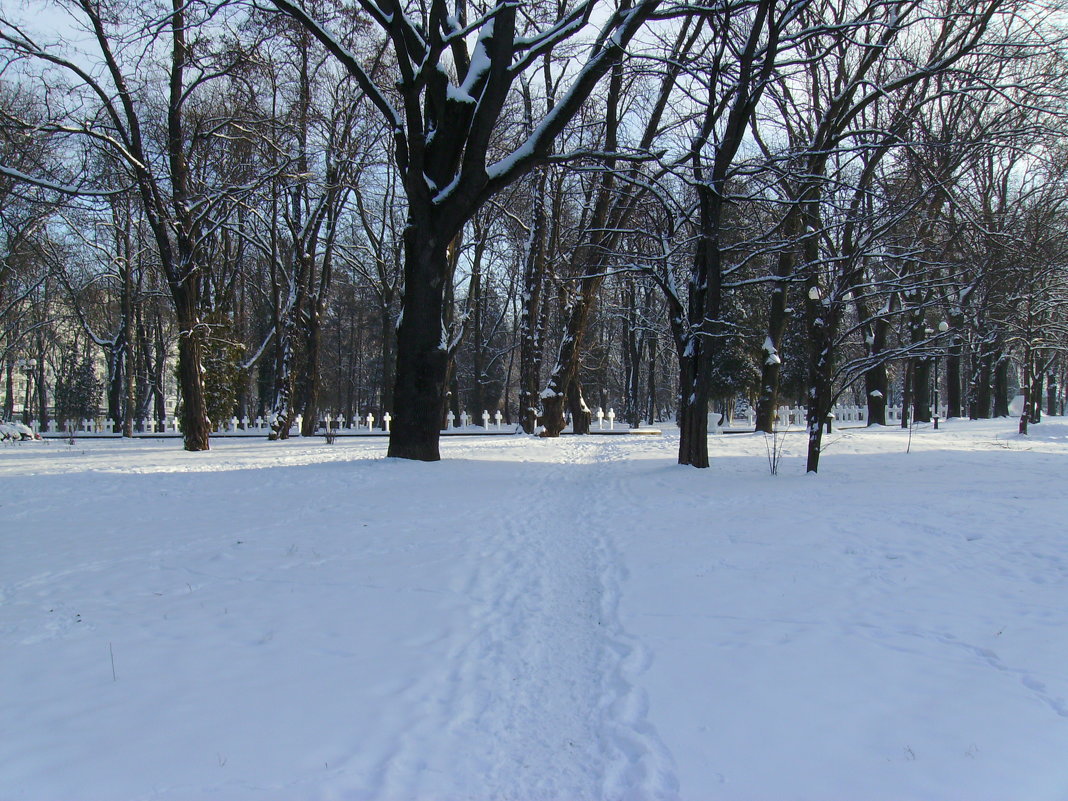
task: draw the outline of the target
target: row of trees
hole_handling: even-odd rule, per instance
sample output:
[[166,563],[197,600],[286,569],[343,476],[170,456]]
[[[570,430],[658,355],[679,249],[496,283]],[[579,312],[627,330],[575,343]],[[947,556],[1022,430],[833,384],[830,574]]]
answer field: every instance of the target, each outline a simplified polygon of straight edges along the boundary
[[272,437],[284,438],[299,413],[309,434],[324,413],[392,412],[390,455],[434,461],[442,417],[451,408],[502,409],[529,430],[557,436],[569,414],[577,432],[589,426],[589,405],[617,404],[632,422],[673,413],[681,426],[680,463],[708,466],[707,417],[714,404],[749,398],[761,430],[770,431],[779,404],[796,400],[808,407],[809,471],[818,470],[824,419],[843,392],[862,399],[877,424],[895,395],[919,421],[930,416],[932,391],[943,392],[951,416],[1004,414],[1011,381],[1019,382],[1030,420],[1037,420],[1044,393],[1063,386],[1066,300],[1064,107],[1068,89],[1061,35],[1031,0],[755,0],[530,4],[465,0],[253,3],[201,0],[130,4],[121,0],[69,0],[65,43],[45,42],[13,18],[0,16],[0,344],[10,388],[17,358],[35,353],[36,385],[74,386],[97,355],[106,363],[106,412],[131,434],[135,420],[163,416],[169,372],[176,371],[186,449],[206,449],[212,420],[263,413],[275,420]]

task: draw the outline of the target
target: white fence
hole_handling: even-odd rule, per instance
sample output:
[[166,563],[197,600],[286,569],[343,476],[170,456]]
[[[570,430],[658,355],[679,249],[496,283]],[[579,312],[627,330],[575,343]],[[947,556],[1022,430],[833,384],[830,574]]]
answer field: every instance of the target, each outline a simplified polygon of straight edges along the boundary
[[[847,405],[838,405],[833,408],[833,425],[848,424],[867,424],[867,406]],[[783,406],[778,409],[777,420],[777,425],[781,427],[805,427],[807,411],[804,407],[792,406]],[[886,419],[888,424],[900,423],[902,416],[902,406],[886,406]],[[743,418],[747,427],[752,429],[755,425],[755,410],[749,409],[744,416],[736,417],[734,422],[736,428]],[[938,416],[944,420],[946,414],[946,407],[942,406],[938,412]],[[718,421],[719,415],[709,415]]]
[[[341,415],[325,415],[316,428],[318,434],[325,434],[327,430],[342,435],[380,435],[389,432],[392,417],[387,411],[379,421],[372,412],[364,416],[347,418]],[[100,437],[117,436],[114,420],[101,417],[70,422],[51,420],[43,430],[38,421],[31,421],[30,428],[46,437],[81,436],[93,436]],[[273,427],[274,416],[251,418],[245,417],[239,420],[236,416],[215,428],[215,434],[225,436],[241,436],[266,437]],[[134,431],[136,436],[178,436],[181,432],[180,419],[170,417],[159,421],[147,420],[134,421]],[[504,424],[502,411],[498,410],[492,415],[487,411],[482,412],[482,430],[511,433],[515,427]],[[447,430],[470,428],[475,422],[470,414],[464,412],[458,416],[450,415]],[[299,436],[303,421],[302,415],[296,415],[290,430],[290,436]]]
[[[346,418],[341,415],[326,415],[317,427],[317,434],[322,435],[327,429],[342,436],[379,435],[389,432],[392,416],[387,412],[380,421],[371,413],[361,417]],[[114,421],[103,417],[72,422],[73,430],[69,430],[66,424],[52,419],[43,431],[37,421],[31,421],[30,428],[46,437],[78,436],[117,437]],[[485,411],[480,415],[482,427],[476,426],[474,417],[465,411],[457,415],[450,413],[445,431],[472,429],[481,432],[513,433],[516,426],[504,424],[502,411],[498,410],[493,415]],[[273,416],[252,419],[232,417],[226,424],[216,427],[215,434],[222,436],[266,437],[272,428]],[[136,436],[179,436],[181,432],[180,421],[172,417],[157,421],[145,420],[135,421],[134,430]],[[833,408],[833,425],[867,423],[867,410],[864,406],[840,405]],[[781,406],[778,411],[777,426],[804,428],[807,410],[803,407]],[[616,431],[616,414],[611,408],[605,413],[600,407],[593,414],[592,429]],[[743,415],[739,415],[725,427],[738,429],[753,428],[755,424],[755,413],[751,408]],[[887,406],[887,424],[900,423],[902,406]],[[298,414],[291,427],[290,436],[299,436],[303,420]],[[710,413],[709,418],[709,431],[718,430],[719,413]],[[946,407],[939,409],[939,416],[945,419]]]

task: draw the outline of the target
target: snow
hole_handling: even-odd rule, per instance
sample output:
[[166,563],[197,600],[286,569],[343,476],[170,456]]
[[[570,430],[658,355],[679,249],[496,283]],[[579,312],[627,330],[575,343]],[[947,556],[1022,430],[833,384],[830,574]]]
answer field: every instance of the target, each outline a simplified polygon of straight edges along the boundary
[[1051,801],[1068,797],[1068,542],[1065,538],[1068,420],[1050,417],[1020,438],[1014,420],[949,422],[908,432],[897,428],[844,429],[826,437],[820,475],[804,476],[805,436],[788,431],[778,477],[769,476],[764,436],[742,433],[710,438],[710,470],[676,466],[677,437],[453,438],[441,441],[444,462],[429,464],[384,459],[384,440],[218,440],[207,453],[186,453],[173,441],[22,442],[0,446],[0,687],[0,796],[7,801],[126,799],[682,799]]

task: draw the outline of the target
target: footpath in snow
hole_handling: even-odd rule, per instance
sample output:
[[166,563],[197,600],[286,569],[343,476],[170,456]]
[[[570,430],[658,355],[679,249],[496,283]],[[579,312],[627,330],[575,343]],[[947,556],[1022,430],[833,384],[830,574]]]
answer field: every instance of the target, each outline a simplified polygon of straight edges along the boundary
[[1068,799],[1068,506],[1068,424],[1054,417],[1020,439],[1012,421],[962,422],[913,434],[893,429],[835,432],[817,478],[803,475],[803,437],[788,433],[780,476],[769,476],[763,437],[739,434],[711,439],[713,466],[703,472],[674,465],[677,437],[486,438],[443,441],[443,462],[428,465],[383,459],[381,441],[220,441],[206,454],[186,454],[172,441],[29,442],[0,449],[0,801],[317,799],[573,801],[663,799],[749,801],[1055,801]]

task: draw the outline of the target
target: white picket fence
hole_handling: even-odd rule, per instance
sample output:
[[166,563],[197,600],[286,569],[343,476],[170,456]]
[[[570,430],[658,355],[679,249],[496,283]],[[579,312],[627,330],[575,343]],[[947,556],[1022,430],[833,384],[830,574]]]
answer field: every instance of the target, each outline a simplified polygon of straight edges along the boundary
[[[341,415],[326,415],[317,429],[319,436],[329,430],[343,436],[378,435],[389,432],[392,416],[387,412],[380,421],[371,412],[364,416],[347,418]],[[73,435],[79,437],[100,437],[117,436],[114,422],[107,418],[79,420],[70,432],[65,424],[52,419],[43,431],[37,421],[31,421],[30,427],[44,436],[53,438]],[[477,427],[473,416],[466,412],[449,415],[446,431],[471,429],[482,433],[492,431],[504,433],[515,431],[514,426],[504,424],[502,411],[498,410],[493,414],[486,410],[480,415],[483,426]],[[273,416],[252,418],[233,418],[216,428],[215,433],[222,436],[266,437],[273,425]],[[170,417],[160,421],[143,420],[135,422],[134,431],[136,436],[180,436],[180,420]],[[867,410],[864,406],[840,405],[834,407],[832,425],[851,424],[867,424]],[[777,426],[785,428],[804,428],[807,412],[804,407],[783,406],[778,409]],[[593,414],[593,430],[616,431],[616,414],[611,407],[605,413],[599,406]],[[751,408],[743,415],[736,416],[728,428],[751,429],[755,426],[755,412]],[[902,406],[887,406],[887,424],[900,423]],[[290,435],[299,437],[303,420],[299,414],[293,422]],[[709,432],[718,429],[719,414],[709,414]],[[939,416],[945,419],[946,407],[939,409]]]
[[[838,405],[833,408],[832,425],[849,424],[867,424],[867,406],[849,405]],[[778,427],[804,427],[806,423],[807,410],[803,407],[795,406],[783,406],[778,409],[777,422]],[[887,424],[900,423],[902,416],[902,406],[887,406],[886,414]],[[738,427],[743,418],[745,422],[744,426],[750,428],[755,427],[755,410],[749,409],[742,418],[736,417],[734,421],[734,427]],[[944,419],[946,415],[946,406],[939,408],[938,416]],[[712,415],[718,420],[719,415]]]
[[[325,434],[327,430],[342,435],[369,435],[389,433],[392,415],[387,411],[379,421],[373,413],[347,418],[342,415],[325,415],[317,429],[319,435]],[[113,419],[100,417],[72,422],[72,430],[68,429],[68,423],[51,420],[43,430],[38,421],[31,421],[30,427],[43,436],[55,438],[72,435],[80,437],[100,437],[117,436]],[[225,423],[216,427],[215,433],[224,436],[266,437],[273,427],[274,416],[251,418],[247,417],[240,419],[233,417]],[[172,417],[158,421],[146,420],[135,421],[134,430],[136,436],[178,436],[181,432],[180,420]],[[494,415],[485,410],[481,415],[483,431],[512,432],[514,427],[504,424],[502,411],[497,410]],[[474,426],[474,418],[465,411],[458,415],[450,415],[447,431]],[[303,422],[302,415],[296,415],[290,430],[290,436],[299,436]]]

